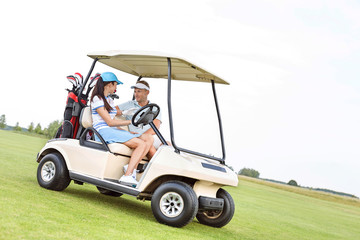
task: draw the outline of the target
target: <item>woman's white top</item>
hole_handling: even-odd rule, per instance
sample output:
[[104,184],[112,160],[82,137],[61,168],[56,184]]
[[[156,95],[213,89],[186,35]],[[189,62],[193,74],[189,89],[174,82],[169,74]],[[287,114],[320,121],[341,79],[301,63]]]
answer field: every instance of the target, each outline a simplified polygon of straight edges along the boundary
[[[93,100],[90,105],[91,105],[92,115],[93,125],[94,129],[98,131],[101,129],[105,128],[109,128],[109,127],[105,121],[103,119],[98,113],[96,110],[101,107],[105,107],[104,104],[104,100],[99,98],[100,97],[96,96],[93,99]],[[112,108],[112,110],[108,113],[113,120],[117,113],[113,99],[110,97],[106,97],[106,100]]]

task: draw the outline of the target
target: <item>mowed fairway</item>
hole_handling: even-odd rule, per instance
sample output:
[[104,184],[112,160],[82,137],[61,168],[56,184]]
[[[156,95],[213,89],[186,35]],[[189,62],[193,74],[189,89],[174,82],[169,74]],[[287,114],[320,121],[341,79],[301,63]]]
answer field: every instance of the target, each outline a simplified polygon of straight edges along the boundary
[[158,223],[153,216],[149,202],[142,202],[133,197],[125,196],[117,198],[101,195],[94,186],[87,184],[82,186],[71,183],[67,189],[61,192],[50,191],[40,187],[37,182],[36,177],[37,164],[35,160],[37,153],[45,143],[45,139],[0,130],[0,239],[156,239],[217,239],[317,239],[360,239],[360,201],[335,197],[331,195],[312,193],[308,194],[295,188],[284,188],[278,185],[268,184],[242,177],[237,188],[225,187],[235,200],[236,210],[233,220],[223,228],[218,229],[200,225],[196,219],[188,225],[179,229],[166,226]]

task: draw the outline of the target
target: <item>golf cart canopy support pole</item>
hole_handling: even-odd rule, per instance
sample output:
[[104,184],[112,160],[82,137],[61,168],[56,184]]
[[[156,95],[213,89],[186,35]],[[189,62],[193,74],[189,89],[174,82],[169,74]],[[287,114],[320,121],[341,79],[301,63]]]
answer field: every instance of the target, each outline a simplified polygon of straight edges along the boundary
[[216,108],[218,119],[220,133],[221,143],[222,151],[223,155],[222,158],[224,162],[226,156],[225,153],[225,147],[223,135],[222,122],[219,108],[217,98],[215,87],[215,83],[213,79],[211,82],[212,83],[212,87]]
[[96,63],[98,60],[98,58],[95,58],[89,71],[87,76],[86,77],[82,87],[81,88],[79,92],[78,99],[80,104],[83,105],[83,103],[81,101],[82,97],[82,93],[87,83],[94,68]]
[[167,57],[168,67],[168,106],[169,120],[170,132],[171,140],[172,144],[175,149],[175,152],[180,153],[180,151],[195,155],[202,157],[208,158],[219,161],[220,163],[225,164],[225,147],[224,143],[222,125],[219,108],[218,106],[217,97],[215,89],[215,84],[214,80],[211,80],[213,93],[215,102],[218,119],[219,125],[221,142],[222,150],[222,158],[218,158],[213,156],[204,154],[186,149],[178,147],[175,142],[174,135],[174,131],[172,114],[171,95],[171,78],[172,74],[171,69],[171,59]]
[[153,130],[159,138],[163,145],[168,145],[168,144],[165,139],[157,128],[153,122],[150,122],[149,124]]

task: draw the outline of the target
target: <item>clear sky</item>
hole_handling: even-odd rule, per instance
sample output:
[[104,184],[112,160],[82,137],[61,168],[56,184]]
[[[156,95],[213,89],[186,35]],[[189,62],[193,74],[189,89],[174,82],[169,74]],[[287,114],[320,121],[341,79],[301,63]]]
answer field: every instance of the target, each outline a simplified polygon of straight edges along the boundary
[[[66,79],[67,75],[79,72],[86,75],[92,61],[86,54],[93,51],[112,50],[141,50],[166,52],[189,60],[230,82],[230,86],[217,87],[224,128],[227,154],[227,163],[237,171],[244,167],[253,168],[260,172],[260,177],[286,181],[293,179],[303,186],[327,188],[360,196],[360,75],[358,66],[360,62],[360,5],[358,1],[283,1],[279,0],[231,1],[155,1],[70,1],[66,0],[57,2],[33,0],[29,1],[9,1],[1,4],[0,12],[1,30],[1,67],[0,114],[6,114],[7,123],[14,126],[17,121],[23,127],[28,127],[30,122],[39,123],[44,127],[52,121],[62,118],[66,97],[65,88],[70,86]],[[209,103],[202,94],[203,87],[196,85],[186,90],[197,95],[196,101],[185,98],[178,105],[187,110],[190,106],[200,109],[208,107]],[[192,125],[208,132],[217,132],[216,128],[209,127],[207,117],[192,119],[191,111],[184,115],[178,114],[176,120],[181,123],[185,117],[192,120]],[[132,96],[129,87],[135,81],[133,77],[116,72],[125,84],[119,88],[119,104]],[[164,92],[158,82],[151,83],[154,89],[151,93],[153,101],[158,101],[162,104]],[[201,147],[211,146],[216,141],[206,137],[200,143]],[[176,91],[179,96],[184,95],[184,89],[179,86]],[[180,124],[175,133],[181,136],[184,131]],[[165,126],[161,129],[166,130],[166,115],[162,115]],[[104,69],[100,66],[97,72]]]

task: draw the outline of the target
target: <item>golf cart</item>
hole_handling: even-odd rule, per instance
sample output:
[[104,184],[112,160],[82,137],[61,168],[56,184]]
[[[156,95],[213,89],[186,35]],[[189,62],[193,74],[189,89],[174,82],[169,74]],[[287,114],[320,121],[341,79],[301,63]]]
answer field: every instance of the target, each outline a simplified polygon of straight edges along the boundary
[[[215,88],[215,84],[228,84],[226,81],[185,60],[168,55],[143,52],[108,51],[89,54],[94,60],[86,78],[77,92],[72,111],[72,115],[78,117],[79,126],[76,130],[76,134],[72,132],[66,137],[60,134],[48,141],[38,154],[37,159],[38,164],[37,179],[40,186],[51,190],[62,191],[68,186],[71,180],[76,184],[90,183],[96,186],[100,193],[112,196],[131,195],[140,200],[150,200],[153,213],[156,219],[161,223],[176,227],[183,227],[196,217],[200,223],[214,227],[222,227],[231,221],[235,208],[232,196],[221,186],[237,186],[238,182],[237,175],[225,165],[225,149],[221,121]],[[149,124],[162,142],[156,153],[150,161],[146,158],[139,164],[137,178],[139,184],[135,187],[121,184],[117,182],[124,173],[123,168],[129,161],[133,150],[120,143],[107,144],[92,126],[91,110],[87,103],[88,94],[83,94],[85,88],[90,88],[93,83],[90,77],[97,62],[136,76],[139,81],[142,77],[151,78],[167,78],[168,88],[167,94],[171,147],[153,123],[160,110],[159,106],[155,104],[146,105],[137,111],[131,119],[134,126]],[[176,143],[174,138],[171,97],[171,82],[177,80],[202,82],[211,84],[218,118],[222,154],[221,158],[179,147]],[[99,138],[100,142],[93,140],[95,135]]]

